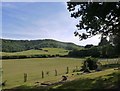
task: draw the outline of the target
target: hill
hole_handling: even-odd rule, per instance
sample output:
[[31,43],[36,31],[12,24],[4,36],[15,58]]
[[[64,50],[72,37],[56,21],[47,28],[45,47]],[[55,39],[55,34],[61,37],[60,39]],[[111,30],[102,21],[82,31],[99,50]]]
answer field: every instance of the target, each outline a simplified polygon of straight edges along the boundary
[[36,40],[16,40],[4,39],[0,39],[1,42],[2,40],[2,52],[17,52],[29,50],[33,49],[36,50],[40,50],[42,48],[62,48],[68,50],[81,49],[81,46],[79,46],[73,43],[70,43],[62,42],[50,39]]

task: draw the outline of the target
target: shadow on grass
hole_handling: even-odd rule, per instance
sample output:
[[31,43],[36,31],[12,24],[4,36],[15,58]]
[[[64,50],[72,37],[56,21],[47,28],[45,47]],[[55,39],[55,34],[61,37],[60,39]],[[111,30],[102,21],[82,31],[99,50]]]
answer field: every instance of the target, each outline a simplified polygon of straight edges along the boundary
[[2,91],[47,91],[49,90],[44,88],[38,87],[40,88],[34,87],[23,85],[21,85],[21,86],[10,89],[5,89]]
[[120,67],[120,64],[104,64],[106,65],[102,65],[102,69],[113,68]]
[[[105,76],[98,77],[94,79],[88,79],[88,78],[86,79],[82,79],[76,80],[69,82],[67,82],[59,86],[55,85],[51,87],[34,87],[22,85],[23,86],[15,87],[17,88],[7,90],[7,89],[3,91],[120,91],[120,72],[115,72],[117,73],[113,73]],[[57,86],[56,88],[52,88],[55,86]]]
[[61,86],[57,87],[60,89],[82,89],[79,91],[93,91],[94,88],[96,91],[101,90],[102,90],[102,91],[106,89],[107,91],[107,89],[112,90],[110,89],[114,90],[118,90],[119,89],[120,91],[120,73],[112,73],[114,74],[107,75],[103,77],[101,76],[102,77],[98,77],[95,79],[87,79],[89,78],[85,79],[82,79],[76,80],[66,83]]

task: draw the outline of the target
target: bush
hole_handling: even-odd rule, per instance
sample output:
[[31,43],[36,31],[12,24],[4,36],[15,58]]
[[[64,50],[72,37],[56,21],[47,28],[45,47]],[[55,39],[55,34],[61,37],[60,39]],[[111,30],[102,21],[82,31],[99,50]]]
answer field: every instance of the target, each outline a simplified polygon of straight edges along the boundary
[[89,57],[87,58],[86,59],[83,64],[82,69],[82,70],[86,71],[85,70],[89,71],[87,70],[93,70],[97,69],[97,63],[98,59]]

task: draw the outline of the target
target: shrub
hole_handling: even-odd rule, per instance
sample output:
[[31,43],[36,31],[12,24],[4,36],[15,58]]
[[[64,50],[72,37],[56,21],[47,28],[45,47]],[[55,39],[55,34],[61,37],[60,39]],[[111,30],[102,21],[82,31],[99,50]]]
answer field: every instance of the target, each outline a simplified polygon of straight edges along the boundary
[[85,70],[89,71],[87,70],[95,70],[97,67],[97,63],[98,59],[89,57],[87,58],[86,59],[83,64],[82,69],[82,70],[86,71]]

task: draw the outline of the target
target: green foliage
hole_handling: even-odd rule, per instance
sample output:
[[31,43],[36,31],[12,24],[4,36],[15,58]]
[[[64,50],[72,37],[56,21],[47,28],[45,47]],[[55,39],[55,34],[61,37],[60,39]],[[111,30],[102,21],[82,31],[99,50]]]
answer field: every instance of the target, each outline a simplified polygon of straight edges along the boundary
[[74,50],[69,52],[68,56],[73,57],[85,57],[89,56],[96,57],[100,57],[100,53],[97,47],[91,47],[93,48],[79,50]]
[[86,48],[81,50],[74,50],[69,52],[68,56],[73,57],[88,57],[89,56],[94,57],[107,58],[113,58],[118,57],[116,53],[115,48],[112,44],[108,44],[106,45],[107,44],[95,47],[96,46],[94,46],[90,48]]
[[120,56],[120,29],[118,34],[113,36],[113,41],[112,41],[115,47],[115,51],[118,56]]
[[107,37],[103,37],[102,35],[101,40],[98,45],[101,46],[108,45],[109,43],[109,41],[105,38]]
[[114,47],[111,43],[110,45],[110,39],[108,42],[107,38],[102,36],[101,39],[100,43],[98,45],[100,53],[100,57],[105,58],[109,58],[107,57],[111,58],[109,57],[113,58],[111,57],[116,57],[115,49],[115,45]]
[[117,57],[115,50],[115,47],[110,44],[106,44],[108,45],[99,46],[100,56],[102,58],[113,58]]
[[92,44],[88,44],[83,48],[90,48],[94,46]]
[[97,67],[97,63],[98,59],[89,57],[87,58],[86,59],[83,64],[82,69],[82,70],[86,71],[84,70],[89,70],[87,71],[91,70],[95,70]]
[[70,0],[67,4],[69,12],[71,12],[71,17],[77,18],[80,19],[79,24],[78,24],[75,26],[79,29],[77,30],[82,30],[82,29],[86,30],[86,32],[82,32],[82,34],[81,34],[77,31],[75,32],[75,36],[79,36],[81,40],[84,39],[86,39],[92,36],[99,34],[105,35],[106,36],[110,34],[114,35],[118,34],[120,28],[119,24],[120,26],[120,12],[119,14],[120,8],[120,2],[75,2],[75,0]]
[[36,50],[41,50],[41,48],[63,48],[67,50],[80,49],[81,47],[72,43],[59,42],[59,41],[49,39],[41,40],[29,40],[31,41],[25,40],[14,40],[0,39],[2,42],[2,51],[5,52],[17,52],[29,50],[33,49]]
[[[75,2],[74,0],[70,0],[67,4],[69,12],[71,12],[71,17],[77,18],[80,19],[78,24],[76,26],[78,29],[79,30],[83,31],[84,32],[74,31],[76,32],[74,32],[75,36],[79,36],[80,40],[86,39],[96,35],[99,34],[101,34],[102,37],[104,36],[107,37],[107,36],[109,37],[113,36],[112,37],[111,43],[114,44],[115,51],[117,56],[120,56],[120,50],[119,52],[120,48],[120,12],[119,14],[120,8],[120,2],[91,2],[93,1],[89,2]],[[108,44],[108,42],[105,38],[101,38],[103,39],[101,41],[99,44],[101,46]],[[84,31],[83,30],[86,30]]]

